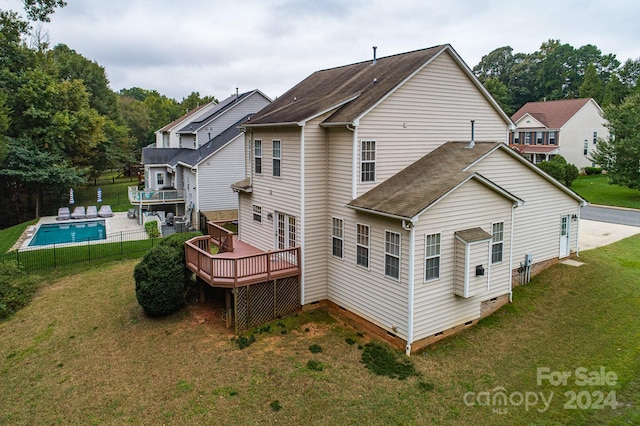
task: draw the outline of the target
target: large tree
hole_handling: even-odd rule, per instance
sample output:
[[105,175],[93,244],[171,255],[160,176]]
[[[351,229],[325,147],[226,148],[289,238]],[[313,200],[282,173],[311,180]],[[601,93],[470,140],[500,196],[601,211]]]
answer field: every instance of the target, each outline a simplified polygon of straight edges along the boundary
[[634,189],[640,189],[640,91],[636,91],[622,103],[617,106],[612,106],[605,109],[605,118],[609,121],[610,139],[599,141],[591,157],[592,161],[605,169],[608,173],[610,183],[620,185]]

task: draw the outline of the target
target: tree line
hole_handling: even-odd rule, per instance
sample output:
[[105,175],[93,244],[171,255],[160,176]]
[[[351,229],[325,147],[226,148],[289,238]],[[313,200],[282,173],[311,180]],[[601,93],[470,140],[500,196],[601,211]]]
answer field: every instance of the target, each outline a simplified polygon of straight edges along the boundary
[[193,92],[179,102],[155,91],[136,87],[115,92],[110,89],[105,69],[62,43],[50,48],[46,35],[41,34],[39,23],[47,21],[56,8],[64,7],[66,3],[60,0],[28,0],[24,3],[26,18],[11,10],[0,10],[0,228],[39,216],[42,211],[42,200],[50,200],[57,205],[64,200],[69,188],[83,184],[106,170],[128,170],[128,164],[139,162],[141,148],[155,141],[154,132],[198,105],[217,100],[212,96],[202,96],[197,92]]
[[595,46],[590,44],[576,48],[559,40],[549,40],[542,43],[538,51],[531,53],[513,53],[511,46],[499,47],[483,57],[479,64],[473,68],[474,73],[506,112],[511,115],[527,102],[577,98],[593,98],[603,109],[611,135],[608,139],[599,141],[591,157],[592,161],[608,172],[609,183],[640,190],[640,91],[639,87],[640,69],[640,58],[628,59],[622,64],[613,53],[604,54]]

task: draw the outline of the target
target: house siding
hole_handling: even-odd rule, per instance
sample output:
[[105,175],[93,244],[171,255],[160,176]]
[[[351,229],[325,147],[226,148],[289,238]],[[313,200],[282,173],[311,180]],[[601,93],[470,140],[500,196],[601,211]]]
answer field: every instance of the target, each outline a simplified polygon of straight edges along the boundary
[[[273,250],[275,246],[275,211],[296,217],[296,222],[298,229],[296,240],[300,245],[301,225],[301,185],[300,172],[301,168],[300,143],[301,128],[297,127],[256,128],[250,134],[251,142],[256,139],[263,139],[262,174],[258,175],[253,174],[253,193],[241,193],[240,197],[242,220],[246,221],[240,232],[240,239],[262,250]],[[272,176],[272,140],[281,140],[281,177]],[[262,223],[255,223],[252,218],[252,204],[262,205],[263,217]],[[267,219],[267,213],[273,214],[273,219]]]
[[[560,254],[560,237],[561,215],[574,214],[579,215],[579,202],[557,188],[541,175],[525,165],[506,157],[510,155],[500,150],[496,150],[471,168],[526,202],[515,210],[515,232],[513,256],[515,269],[524,258],[525,254],[533,254],[533,263],[536,263],[558,258]],[[578,231],[576,222],[571,223],[570,247],[574,252],[577,245]]]
[[[409,244],[409,233],[402,229],[400,221],[352,211],[343,213],[344,223],[344,258],[339,259],[326,252],[329,257],[328,282],[328,300],[356,314],[387,331],[403,339],[407,340],[408,291],[407,280]],[[385,234],[386,230],[399,233],[401,237],[400,260],[400,280],[385,276]],[[356,224],[362,224],[370,226],[369,269],[356,265]]]
[[[508,293],[511,276],[509,269],[510,236],[512,231],[511,220],[512,202],[474,180],[470,180],[430,209],[421,216],[415,229],[414,324],[414,341],[431,336],[480,317],[482,302]],[[492,223],[504,221],[503,262],[492,265],[488,264],[488,252],[482,253],[478,246],[472,246],[471,272],[475,273],[475,262],[481,262],[485,269],[485,277],[480,277],[489,283],[488,288],[469,298],[454,295],[455,279],[464,280],[464,244],[460,241],[456,241],[455,232],[470,228],[479,227],[491,234]],[[425,281],[425,235],[441,233],[441,250],[440,279]],[[457,249],[462,244],[462,250]]]
[[238,208],[238,201],[230,187],[231,184],[244,178],[245,174],[243,153],[244,151],[244,141],[243,134],[239,136],[210,157],[198,165],[198,176],[199,186],[198,191],[199,211],[208,211],[229,210]]
[[305,139],[304,148],[304,162],[305,166],[304,175],[305,206],[304,211],[304,274],[304,284],[303,305],[327,299],[327,242],[329,237],[327,225],[328,220],[327,209],[328,174],[328,146],[327,139],[328,131],[318,126],[325,119],[328,114],[319,117],[307,123],[303,130]]
[[[596,147],[593,143],[593,133],[597,132],[599,138],[608,139],[609,132],[605,124],[605,119],[601,116],[599,110],[591,100],[570,119],[564,125],[560,132],[560,148],[559,152],[568,162],[573,164],[580,168],[591,166],[592,162],[589,158],[591,154]],[[588,151],[588,155],[584,156],[584,141],[587,140]]]
[[[454,61],[447,52],[439,56],[431,63],[360,120],[358,131],[358,140],[376,140],[376,182],[359,184],[357,192],[359,196],[446,142],[471,140],[471,120],[475,120],[475,139],[506,142],[508,127],[504,119],[486,100],[479,90]],[[360,160],[360,149],[358,149],[358,163]]]

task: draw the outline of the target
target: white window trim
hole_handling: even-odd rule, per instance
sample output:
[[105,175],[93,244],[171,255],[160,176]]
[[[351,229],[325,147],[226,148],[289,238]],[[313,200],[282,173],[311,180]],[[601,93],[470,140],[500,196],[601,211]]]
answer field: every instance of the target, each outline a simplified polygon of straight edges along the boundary
[[[262,224],[263,221],[262,220],[263,215],[262,214],[262,206],[260,205],[252,204],[252,216],[253,222],[256,222]],[[259,216],[260,220],[256,220],[256,216]],[[259,209],[259,213],[255,211]]]
[[[442,232],[434,232],[436,233],[425,234],[424,239],[424,258],[425,260],[423,270],[423,274],[424,282],[427,283],[437,281],[441,278],[442,262],[441,252],[442,252]],[[430,256],[427,256],[427,243],[428,239],[427,237],[433,235],[439,235],[438,250],[438,254]],[[427,260],[433,259],[438,257],[438,277],[434,278],[427,278],[427,270],[426,266],[427,264]]]
[[[345,247],[344,240],[344,230],[345,228],[344,223],[344,219],[339,217],[332,217],[330,227],[331,225],[331,245],[330,243],[332,257],[339,259],[344,259],[344,251]],[[341,256],[336,256],[333,252],[333,243],[334,239],[339,239],[342,243]],[[334,226],[334,220],[339,220],[341,224],[340,231],[342,236],[340,237],[335,236],[334,231],[335,227]]]
[[[490,247],[490,265],[496,265],[501,264],[504,260],[505,246],[504,244],[505,240],[504,236],[505,232],[505,221],[499,221],[497,222],[492,222],[491,228],[492,232],[491,233],[492,237]],[[502,223],[502,239],[499,241],[493,241],[494,229],[494,225]],[[502,244],[501,253],[501,260],[497,262],[493,262],[493,247],[498,244]]]
[[[396,281],[400,281],[402,268],[401,262],[402,250],[402,237],[401,233],[390,230],[385,229],[384,248],[384,275],[388,278]],[[398,236],[398,255],[387,252],[387,234],[394,234]],[[398,276],[396,277],[387,274],[387,256],[393,257],[398,259]]]
[[[273,140],[272,141],[272,176],[278,178],[282,177],[282,141],[279,139],[275,139]],[[279,165],[278,169],[279,173],[278,175],[275,175],[275,169],[274,165],[276,160],[278,161],[278,165]],[[275,155],[274,148],[277,141],[278,145],[278,156],[276,157]]]
[[[378,145],[377,147],[377,141],[373,139],[362,139],[360,142],[360,183],[365,184],[371,184],[376,182],[377,176],[376,170],[377,154]],[[369,180],[365,181],[362,178],[363,172],[362,168],[365,163],[372,163],[374,168],[373,175],[373,180]],[[363,160],[363,149],[365,143],[373,143],[374,148],[373,150],[374,160]]]
[[[165,186],[165,183],[166,177],[164,172],[156,172],[156,185],[158,188],[156,189],[159,189],[160,186]],[[162,178],[162,183],[159,182],[160,179],[158,178]]]
[[[262,139],[257,139],[253,141],[254,166],[254,173],[258,175],[262,175],[264,164],[262,160],[263,156],[263,146]],[[257,166],[256,159],[260,159],[260,172],[257,172],[256,169]],[[260,147],[260,155],[256,155],[256,144],[259,143]]]
[[[370,225],[368,225],[361,223],[356,223],[356,254],[355,252],[356,258],[356,265],[361,268],[368,270],[370,270],[371,264],[371,229]],[[363,226],[367,228],[367,241],[368,245],[366,246],[358,243],[358,235],[359,237],[358,228],[359,226]],[[363,247],[367,249],[367,266],[361,265],[358,261],[358,247]]]

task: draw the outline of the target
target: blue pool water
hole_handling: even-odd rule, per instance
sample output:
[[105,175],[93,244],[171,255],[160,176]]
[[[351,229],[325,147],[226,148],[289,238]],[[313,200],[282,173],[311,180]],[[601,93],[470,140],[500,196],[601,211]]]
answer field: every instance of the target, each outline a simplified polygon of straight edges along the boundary
[[44,245],[77,242],[85,242],[88,240],[99,240],[106,239],[105,224],[105,220],[98,220],[96,221],[73,222],[50,224],[41,225],[29,244],[29,246],[40,246]]

